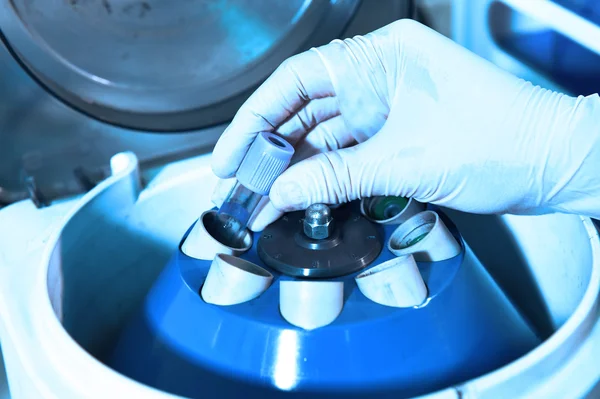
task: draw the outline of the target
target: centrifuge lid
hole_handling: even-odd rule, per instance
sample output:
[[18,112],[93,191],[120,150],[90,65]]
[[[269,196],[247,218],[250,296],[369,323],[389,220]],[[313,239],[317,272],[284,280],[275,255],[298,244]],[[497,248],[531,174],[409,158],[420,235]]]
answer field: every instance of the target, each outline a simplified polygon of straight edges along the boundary
[[0,0],[0,27],[7,45],[21,62],[41,83],[70,105],[105,121],[136,129],[168,131],[196,129],[228,120],[253,88],[265,78],[286,58],[303,49],[325,43],[340,35],[356,10],[359,0],[285,0],[232,0],[228,1],[192,0],[168,1],[152,0]]

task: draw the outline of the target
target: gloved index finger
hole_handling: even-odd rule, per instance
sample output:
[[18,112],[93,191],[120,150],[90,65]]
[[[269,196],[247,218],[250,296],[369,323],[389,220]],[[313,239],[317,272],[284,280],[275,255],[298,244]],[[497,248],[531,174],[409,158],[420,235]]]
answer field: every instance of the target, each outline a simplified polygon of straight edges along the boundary
[[213,151],[212,162],[213,172],[220,178],[232,177],[236,172],[253,140],[260,131],[276,131],[277,127],[293,115],[310,100],[335,95],[327,70],[318,53],[313,49],[290,58],[280,65],[277,69],[247,100],[238,111],[232,121],[218,141]]

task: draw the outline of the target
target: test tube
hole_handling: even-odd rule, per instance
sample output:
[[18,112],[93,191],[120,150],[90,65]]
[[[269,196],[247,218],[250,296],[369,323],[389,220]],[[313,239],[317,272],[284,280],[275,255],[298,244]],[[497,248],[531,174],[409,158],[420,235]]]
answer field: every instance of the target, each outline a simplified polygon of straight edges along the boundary
[[276,179],[288,166],[294,153],[294,148],[286,141],[277,135],[269,132],[261,132],[256,137],[236,173],[236,182],[225,199],[218,212],[224,230],[223,234],[227,235],[229,239],[234,239],[247,227],[249,220],[262,198],[269,194],[272,185]]

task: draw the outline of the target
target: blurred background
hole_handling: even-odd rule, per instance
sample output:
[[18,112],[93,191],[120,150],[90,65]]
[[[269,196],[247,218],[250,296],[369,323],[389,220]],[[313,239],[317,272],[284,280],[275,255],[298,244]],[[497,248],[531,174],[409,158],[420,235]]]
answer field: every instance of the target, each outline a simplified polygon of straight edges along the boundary
[[543,86],[573,94],[595,93],[600,85],[600,3],[596,0],[309,0],[191,0],[172,2],[161,0],[0,0],[0,208],[29,197],[39,208],[59,199],[88,191],[107,176],[109,156],[128,149],[137,153],[147,180],[164,165],[172,161],[208,152],[243,101],[283,60],[310,47],[325,44],[334,39],[367,33],[400,18],[417,19],[503,68]]

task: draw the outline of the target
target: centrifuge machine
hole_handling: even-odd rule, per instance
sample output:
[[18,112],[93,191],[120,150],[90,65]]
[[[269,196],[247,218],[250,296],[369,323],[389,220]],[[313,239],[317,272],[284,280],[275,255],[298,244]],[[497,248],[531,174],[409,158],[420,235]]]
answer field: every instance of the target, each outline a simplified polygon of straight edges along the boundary
[[[72,0],[40,2],[2,1],[2,95],[12,97],[2,105],[0,138],[17,152],[32,146],[25,138],[71,134],[74,159],[90,161],[82,169],[52,155],[64,155],[65,141],[50,141],[20,160],[13,156],[2,162],[17,169],[22,185],[3,190],[4,199],[30,198],[0,209],[0,341],[3,365],[0,369],[0,394],[7,398],[137,398],[290,397],[399,398],[598,397],[600,342],[599,302],[600,282],[600,238],[592,220],[572,215],[487,216],[462,213],[396,197],[372,197],[339,206],[315,204],[304,211],[288,213],[259,233],[239,227],[232,236],[222,216],[225,205],[210,199],[217,181],[210,169],[210,153],[193,146],[210,146],[247,93],[282,59],[304,48],[348,34],[366,14],[376,26],[409,14],[395,2],[381,3],[378,15],[368,1],[296,2],[128,2]],[[261,157],[286,150],[286,142],[261,134]],[[239,175],[240,183],[259,193],[260,185]]]

